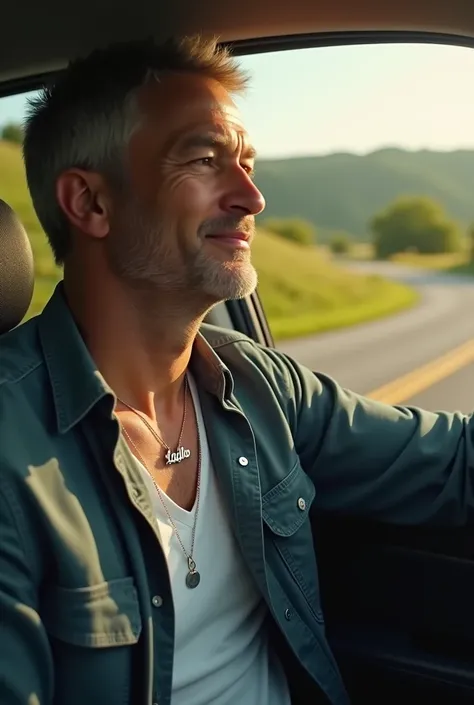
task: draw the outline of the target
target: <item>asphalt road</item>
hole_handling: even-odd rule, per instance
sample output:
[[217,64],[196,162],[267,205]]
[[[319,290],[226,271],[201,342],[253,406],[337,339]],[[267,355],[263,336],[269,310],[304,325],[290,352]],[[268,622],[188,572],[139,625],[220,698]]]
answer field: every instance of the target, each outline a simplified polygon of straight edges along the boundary
[[[345,387],[363,394],[367,394],[423,366],[474,338],[474,279],[407,268],[389,263],[360,263],[349,265],[352,271],[371,272],[409,283],[422,293],[421,303],[411,310],[377,321],[312,337],[278,343],[278,347],[312,369],[330,375]],[[474,410],[474,363],[471,363],[404,401],[402,403],[434,410],[462,411],[468,413]]]

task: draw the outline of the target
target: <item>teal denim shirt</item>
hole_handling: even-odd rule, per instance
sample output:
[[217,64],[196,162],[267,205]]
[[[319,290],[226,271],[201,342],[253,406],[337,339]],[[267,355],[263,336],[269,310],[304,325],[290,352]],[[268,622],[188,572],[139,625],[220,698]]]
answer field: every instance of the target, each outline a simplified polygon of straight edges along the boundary
[[[60,284],[43,313],[0,339],[0,702],[4,705],[170,705],[172,685],[174,618],[169,578],[146,488],[121,436],[114,410],[115,396],[95,366],[72,318]],[[331,378],[315,374],[277,351],[261,347],[242,334],[203,325],[194,347],[191,365],[199,390],[213,461],[243,557],[269,611],[269,628],[279,635],[287,657],[293,659],[307,685],[333,705],[348,705],[348,698],[325,636],[310,518],[316,509],[404,524],[432,523],[457,525],[473,521],[474,428],[471,417],[385,406],[342,389]]]

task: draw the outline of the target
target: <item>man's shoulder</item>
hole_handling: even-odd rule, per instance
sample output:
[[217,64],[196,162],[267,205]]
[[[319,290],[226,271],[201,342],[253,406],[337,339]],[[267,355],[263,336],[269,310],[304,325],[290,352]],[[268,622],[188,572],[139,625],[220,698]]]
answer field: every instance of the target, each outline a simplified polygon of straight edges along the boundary
[[0,397],[8,385],[19,383],[44,364],[44,360],[39,339],[38,326],[38,317],[34,317],[0,337]]
[[282,380],[286,388],[291,385],[291,368],[297,363],[275,349],[258,343],[248,336],[240,332],[208,324],[202,324],[200,331],[207,342],[224,363],[229,367],[230,371],[234,374],[239,370],[244,369],[246,374],[262,374],[267,378],[267,382],[277,381],[281,386]]
[[272,350],[256,342],[248,336],[238,331],[209,324],[202,324],[200,331],[207,342],[219,356],[228,356],[234,354],[242,356],[247,355],[251,355],[265,359]]
[[32,427],[43,419],[46,403],[47,373],[39,337],[37,319],[32,319],[0,337],[0,458],[5,458],[5,454],[13,452],[18,445],[24,445],[30,440]]
[[234,345],[240,343],[246,343],[256,347],[257,345],[250,337],[236,330],[221,327],[207,323],[203,323],[200,328],[200,332],[213,349],[220,348],[229,345]]

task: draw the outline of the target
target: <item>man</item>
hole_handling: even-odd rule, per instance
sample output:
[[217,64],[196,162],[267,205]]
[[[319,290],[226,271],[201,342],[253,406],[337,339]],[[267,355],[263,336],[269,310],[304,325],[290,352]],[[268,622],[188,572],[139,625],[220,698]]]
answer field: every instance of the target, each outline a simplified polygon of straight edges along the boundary
[[108,48],[72,65],[56,85],[31,104],[23,150],[33,203],[65,277],[42,314],[2,338],[0,393],[0,698],[2,705],[281,705],[322,702],[344,705],[349,702],[324,634],[309,516],[312,507],[406,524],[429,522],[460,524],[473,518],[474,424],[464,416],[392,408],[361,398],[277,352],[260,347],[242,335],[200,324],[215,303],[249,294],[257,284],[250,253],[255,217],[265,205],[252,179],[255,155],[232,98],[245,87],[245,78],[231,57],[212,42],[196,38],[159,47],[147,41]]

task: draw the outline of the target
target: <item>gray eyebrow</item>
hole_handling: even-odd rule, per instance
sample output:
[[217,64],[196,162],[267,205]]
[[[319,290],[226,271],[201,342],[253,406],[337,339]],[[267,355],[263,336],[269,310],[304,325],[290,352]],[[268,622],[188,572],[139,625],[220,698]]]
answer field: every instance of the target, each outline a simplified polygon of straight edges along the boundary
[[[180,151],[190,150],[196,148],[205,148],[224,147],[228,146],[230,140],[226,136],[217,134],[193,134],[184,139],[180,146]],[[256,151],[254,147],[250,145],[244,147],[243,151],[248,158],[255,159],[256,157]]]

